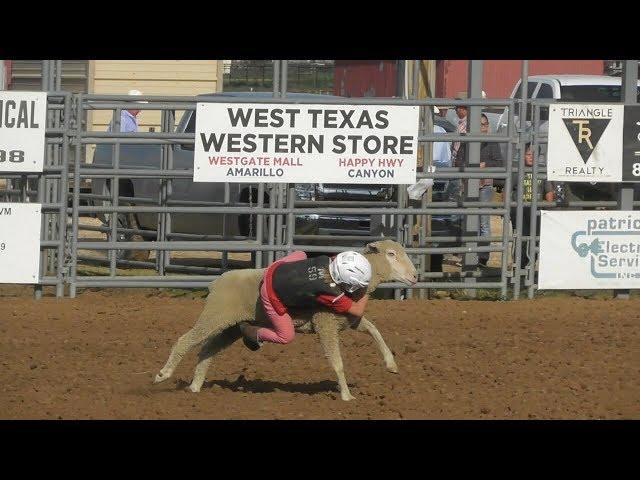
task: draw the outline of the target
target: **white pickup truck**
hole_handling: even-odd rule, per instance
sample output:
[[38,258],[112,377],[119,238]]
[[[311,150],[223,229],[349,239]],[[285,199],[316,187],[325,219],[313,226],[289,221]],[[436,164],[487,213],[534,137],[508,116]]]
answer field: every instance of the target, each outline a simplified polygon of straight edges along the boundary
[[[536,100],[547,99],[551,102],[571,102],[616,103],[621,101],[621,78],[601,75],[536,75],[528,77],[527,88],[527,98]],[[617,190],[619,185],[610,183],[594,184],[588,183],[572,182],[567,188],[567,200],[615,200]],[[536,130],[540,133],[548,133],[548,107],[540,107],[540,124]],[[508,110],[506,107],[498,121],[497,134],[505,134],[508,126]],[[522,80],[518,80],[511,94],[511,98],[521,98],[520,84]],[[540,144],[539,158],[542,164],[546,164],[546,144]],[[532,108],[527,108],[527,128],[531,128]],[[515,124],[519,126],[519,105],[515,106]],[[503,158],[506,158],[506,144],[501,144]],[[640,101],[640,81],[638,81],[638,98]]]

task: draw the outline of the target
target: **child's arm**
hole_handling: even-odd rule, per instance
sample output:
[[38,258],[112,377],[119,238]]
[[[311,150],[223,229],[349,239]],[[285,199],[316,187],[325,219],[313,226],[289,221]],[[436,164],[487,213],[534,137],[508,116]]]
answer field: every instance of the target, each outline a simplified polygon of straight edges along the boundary
[[365,309],[368,301],[369,295],[365,294],[358,300],[353,302],[351,306],[347,312],[351,315],[358,317],[363,317]]
[[321,294],[316,299],[318,302],[330,308],[338,313],[346,313],[353,316],[360,317],[363,315],[368,299],[368,295],[366,293],[359,298],[355,299],[343,294],[337,297],[334,297],[330,295]]

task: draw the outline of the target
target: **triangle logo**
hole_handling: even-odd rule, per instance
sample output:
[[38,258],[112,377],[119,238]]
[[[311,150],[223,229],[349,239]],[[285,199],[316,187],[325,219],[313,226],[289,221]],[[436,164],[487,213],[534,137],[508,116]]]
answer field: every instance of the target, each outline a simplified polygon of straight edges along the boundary
[[563,118],[564,123],[575,145],[585,164],[587,163],[593,151],[596,147],[601,137],[611,120],[612,119],[587,119]]

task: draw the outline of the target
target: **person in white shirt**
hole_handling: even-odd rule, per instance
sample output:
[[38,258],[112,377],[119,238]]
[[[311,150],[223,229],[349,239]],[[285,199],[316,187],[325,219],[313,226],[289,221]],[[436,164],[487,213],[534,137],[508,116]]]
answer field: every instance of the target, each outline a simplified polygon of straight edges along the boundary
[[[451,156],[451,149],[450,142],[433,142],[433,158],[432,163],[433,167],[432,171],[434,171],[436,167],[452,167]],[[408,187],[409,198],[413,200],[419,200],[428,188],[432,187],[433,183],[433,179],[420,179],[417,183]],[[434,124],[433,128],[433,132],[439,134],[446,133],[446,130],[440,126]],[[437,107],[434,107],[437,115],[438,112]]]
[[[133,132],[138,132],[138,121],[137,117],[141,110],[133,108],[133,109],[121,110],[120,133]],[[136,89],[128,91],[128,95],[133,96],[139,96],[143,93]],[[112,122],[110,122],[107,131],[111,132],[113,128]],[[145,102],[138,102],[141,103],[147,103]]]

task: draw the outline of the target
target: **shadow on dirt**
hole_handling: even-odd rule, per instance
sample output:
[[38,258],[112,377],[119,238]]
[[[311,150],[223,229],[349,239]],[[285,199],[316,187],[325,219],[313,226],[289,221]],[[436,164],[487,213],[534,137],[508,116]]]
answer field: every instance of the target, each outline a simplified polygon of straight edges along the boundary
[[[301,393],[309,395],[324,393],[339,392],[337,382],[328,380],[318,382],[306,383],[285,383],[276,381],[254,380],[248,380],[242,374],[235,381],[219,380],[206,381],[203,385],[202,390],[208,390],[217,386],[227,390],[254,393],[268,393],[280,391],[291,393]],[[175,386],[176,390],[181,390],[188,387],[189,383],[179,379]],[[356,385],[349,384],[350,388]]]

